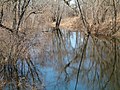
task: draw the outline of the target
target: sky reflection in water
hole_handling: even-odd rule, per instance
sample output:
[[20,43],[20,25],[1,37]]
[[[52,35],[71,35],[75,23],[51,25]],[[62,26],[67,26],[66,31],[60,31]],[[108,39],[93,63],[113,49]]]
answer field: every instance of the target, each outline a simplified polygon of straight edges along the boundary
[[[79,80],[79,82],[77,86],[77,90],[119,90],[120,86],[119,83],[119,71],[118,66],[119,68],[119,63],[116,64],[116,62],[119,62],[119,58],[120,52],[115,50],[114,49],[120,46],[117,44],[115,47],[114,43],[119,43],[119,41],[117,41],[113,39],[109,40],[103,39],[99,39],[92,37],[90,37],[85,52],[82,64],[80,71]],[[77,73],[78,69],[78,65],[81,57],[82,49],[84,45],[85,42],[84,42],[86,38],[79,32],[63,32],[62,31],[63,35],[61,38],[57,38],[57,36],[56,35],[52,41],[53,43],[54,41],[54,46],[53,44],[49,44],[52,45],[57,48],[51,50],[55,51],[54,52],[53,60],[50,59],[52,58],[47,57],[48,61],[45,67],[40,67],[43,74],[44,81],[46,90],[74,90],[75,86]],[[117,53],[116,60],[113,59],[115,59],[114,54]],[[70,62],[71,62],[69,66],[66,67],[66,65]],[[115,66],[116,68],[116,73],[114,70]],[[116,80],[116,82],[115,83],[112,81]],[[113,83],[116,86],[112,86]],[[117,77],[114,76],[116,75]]]

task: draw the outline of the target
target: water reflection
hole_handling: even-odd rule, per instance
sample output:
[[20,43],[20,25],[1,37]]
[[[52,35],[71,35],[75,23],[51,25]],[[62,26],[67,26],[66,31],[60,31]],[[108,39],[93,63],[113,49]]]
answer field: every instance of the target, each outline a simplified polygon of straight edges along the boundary
[[[85,47],[85,49],[80,68],[79,75],[77,90],[119,90],[120,86],[119,77],[119,58],[120,54],[119,49],[119,40],[114,39],[116,38],[111,38],[108,40],[104,39],[100,39],[96,37],[92,36],[89,36],[89,37],[88,41],[87,41],[87,36],[83,36],[80,32],[68,32],[64,31],[62,32],[63,34],[62,39],[59,38],[55,36],[53,38],[53,43],[55,43],[51,45],[56,48],[52,48],[53,51],[55,56],[54,57],[54,61],[53,59],[54,65],[51,67],[54,68],[57,73],[57,75],[56,73],[59,82],[63,82],[61,84],[62,87],[61,90],[73,90],[75,89],[75,85],[79,68],[79,63],[81,60],[83,49]],[[86,40],[87,42],[87,46],[86,44]],[[58,90],[60,89],[56,89],[54,90]]]
[[[2,89],[5,90],[58,90],[75,90],[75,86],[76,86],[76,90],[119,90],[120,88],[120,69],[119,71],[120,65],[120,58],[119,60],[120,54],[120,43],[119,39],[111,38],[108,39],[85,35],[79,32],[74,32],[62,30],[56,30],[52,32],[51,33],[50,41],[51,40],[47,45],[47,46],[42,53],[39,53],[38,47],[31,48],[30,51],[31,59],[27,60],[18,60],[16,64],[15,68],[8,65],[10,64],[4,65],[3,71],[1,71],[0,76],[0,81],[2,81],[1,85],[3,85]],[[15,71],[11,75],[11,70]],[[5,84],[4,81],[8,81]]]
[[1,90],[38,90],[36,89],[44,90],[43,82],[41,78],[41,72],[40,72],[38,67],[37,69],[37,65],[36,65],[30,60],[23,60],[19,59],[16,63],[17,64],[7,63],[2,66],[1,65],[0,80],[0,86]]

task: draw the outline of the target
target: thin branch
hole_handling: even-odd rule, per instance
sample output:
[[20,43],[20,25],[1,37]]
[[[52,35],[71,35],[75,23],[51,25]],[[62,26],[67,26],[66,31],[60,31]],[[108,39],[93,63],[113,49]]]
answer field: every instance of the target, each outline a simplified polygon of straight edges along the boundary
[[[22,12],[19,19],[17,29],[17,34],[21,23],[21,21],[24,15],[29,4],[30,0],[28,0],[27,5],[26,3],[25,8],[23,5],[22,10]],[[25,3],[25,2],[24,1],[24,3]]]
[[7,27],[1,24],[0,23],[0,27],[2,27],[2,28],[7,30],[13,33],[13,29]]
[[2,23],[3,15],[3,4],[2,7],[0,19],[0,25]]
[[117,12],[115,0],[113,0],[113,4],[114,14],[114,28],[113,35],[116,31],[117,21]]
[[86,26],[86,22],[84,21],[86,21],[83,15],[80,3],[79,4],[79,0],[77,0],[77,2],[79,10],[81,17],[84,27],[88,27]]

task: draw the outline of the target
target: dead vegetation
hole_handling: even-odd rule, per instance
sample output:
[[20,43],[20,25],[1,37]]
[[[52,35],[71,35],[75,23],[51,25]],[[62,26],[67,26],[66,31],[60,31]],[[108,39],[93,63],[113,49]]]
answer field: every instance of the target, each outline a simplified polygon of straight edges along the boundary
[[[120,7],[120,1],[118,0],[92,0],[90,1],[86,0],[82,1],[76,0],[77,6],[78,7],[77,10],[79,12],[79,16],[71,17],[64,18],[61,20],[60,27],[64,29],[75,31],[77,30],[78,31],[89,32],[96,35],[113,36],[114,36],[119,32],[120,24],[119,25],[120,21],[120,14],[119,14],[120,12],[119,7],[120,9],[119,5]],[[72,7],[69,4],[69,2],[70,1],[66,2],[69,7]],[[52,26],[56,26],[54,24],[56,23],[52,23]]]
[[[6,81],[6,85],[8,80],[13,80],[8,78],[13,77],[14,77],[15,81],[17,81],[17,85],[19,88],[19,81],[20,79],[18,75],[19,73],[19,68],[17,67],[19,59],[20,59],[21,63],[22,63],[26,62],[30,69],[32,68],[33,69],[27,72],[31,72],[35,70],[31,60],[30,58],[31,56],[30,52],[31,48],[38,47],[39,47],[39,54],[42,55],[44,54],[44,49],[46,48],[47,44],[46,42],[50,42],[50,38],[53,36],[47,31],[49,31],[49,27],[54,26],[58,28],[56,29],[55,27],[55,29],[58,35],[58,31],[60,32],[59,28],[68,29],[73,31],[74,30],[82,31],[89,34],[89,30],[92,34],[99,35],[113,36],[117,35],[119,36],[120,21],[119,14],[119,9],[120,1],[118,0],[94,0],[83,0],[81,1],[77,0],[76,4],[76,8],[72,8],[69,4],[69,2],[65,2],[60,0],[0,0],[0,61],[0,78],[0,84],[2,80]],[[32,79],[34,79],[34,75],[30,74],[32,77]],[[19,76],[22,77],[27,76],[25,73],[23,76]],[[79,15],[78,17],[78,13],[79,11]],[[54,22],[56,23],[51,23]],[[6,76],[7,73],[7,78]]]
[[[92,20],[87,21],[89,22],[89,28],[92,34],[96,35],[111,36],[119,36],[119,31],[120,33],[119,29],[120,31],[120,19],[118,18],[116,23],[117,23],[116,29],[117,29],[116,33],[114,34],[112,34],[114,28],[112,28],[112,20],[109,20],[106,22],[94,25],[92,21]],[[78,16],[76,17],[72,17],[66,18],[61,20],[60,28],[63,29],[73,31],[80,31],[84,32],[84,30],[81,22],[79,17]],[[50,27],[54,27],[55,26],[55,22],[50,25],[49,23]]]

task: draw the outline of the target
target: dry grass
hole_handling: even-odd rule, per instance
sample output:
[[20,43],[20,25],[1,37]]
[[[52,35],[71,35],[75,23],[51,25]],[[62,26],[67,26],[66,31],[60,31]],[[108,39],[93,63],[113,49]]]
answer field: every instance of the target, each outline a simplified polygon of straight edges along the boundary
[[[82,23],[78,21],[81,19],[78,17],[70,17],[68,18],[62,19],[61,21],[60,28],[64,29],[69,30],[75,31],[80,29],[82,27]],[[55,26],[55,22],[54,21],[51,25],[53,28]]]
[[[112,26],[114,23],[112,25],[112,20],[110,20],[112,19],[108,20],[105,22],[98,24],[94,25],[92,21],[93,20],[89,20],[88,22],[89,24],[89,28],[92,34],[99,35],[111,36],[112,35],[112,31],[114,31],[114,28],[113,30]],[[73,31],[85,31],[83,29],[82,20],[80,23],[80,18],[78,17],[72,17],[68,18],[62,19],[60,26],[60,28]],[[120,18],[117,18],[116,24],[117,22],[116,29],[119,31],[115,32],[118,33],[114,35],[120,36],[119,29],[120,25]],[[49,26],[54,27],[55,26],[55,22],[51,24],[49,24]]]

